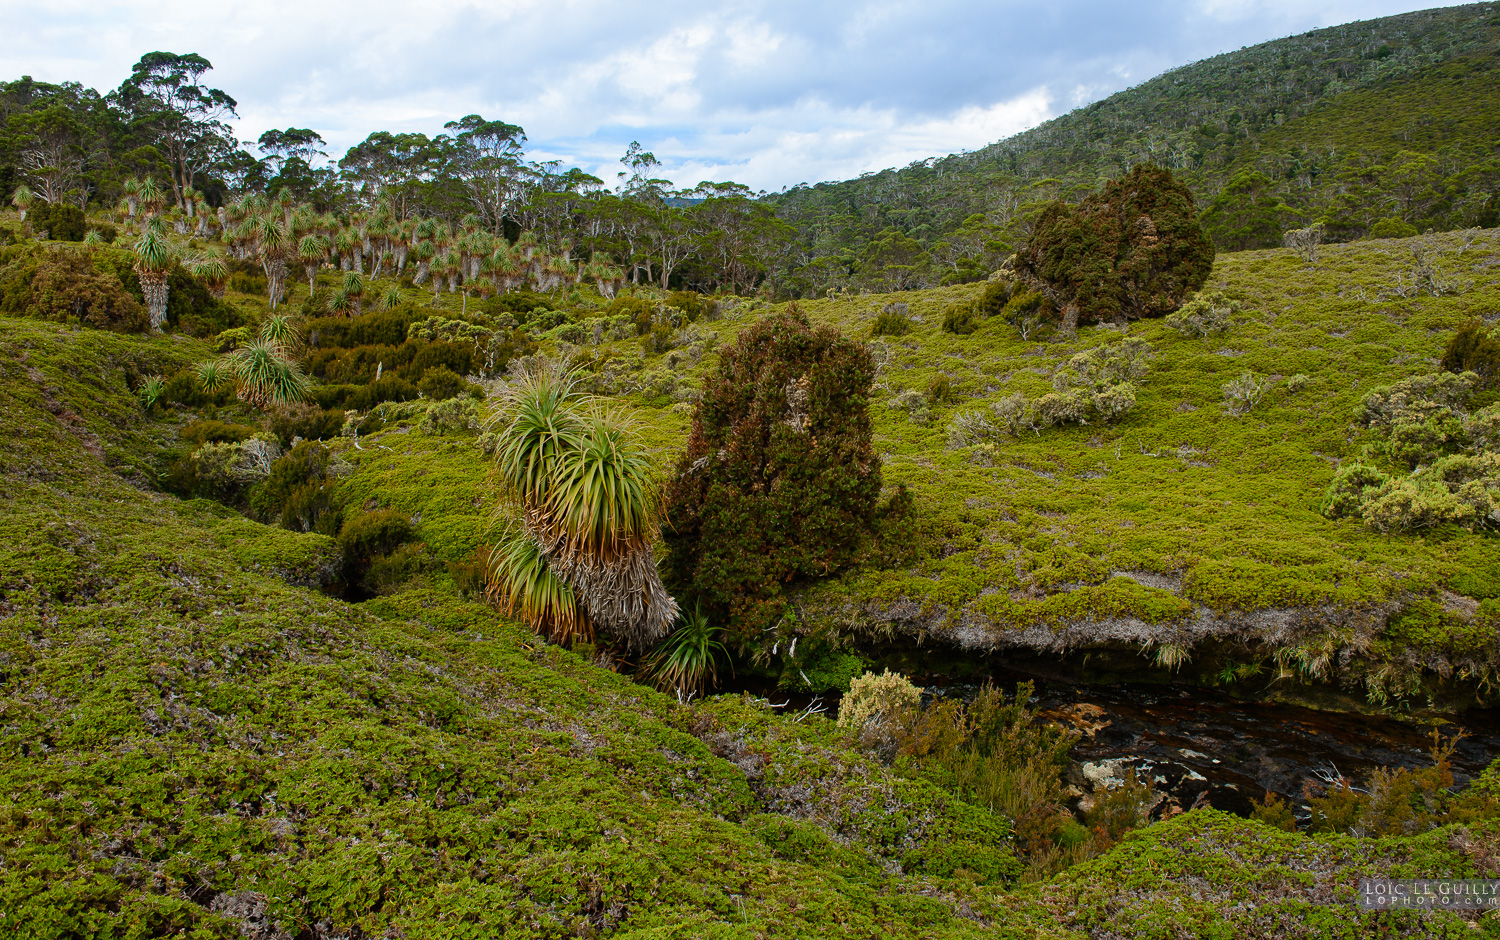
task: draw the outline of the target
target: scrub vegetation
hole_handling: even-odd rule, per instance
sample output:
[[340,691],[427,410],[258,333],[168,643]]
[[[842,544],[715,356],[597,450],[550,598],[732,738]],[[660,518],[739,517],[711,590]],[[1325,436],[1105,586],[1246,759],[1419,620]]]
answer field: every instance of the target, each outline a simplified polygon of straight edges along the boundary
[[[1484,5],[1391,19],[1393,44],[1331,29],[1198,64],[1182,95],[1150,82],[1118,99],[1111,147],[1083,147],[1093,107],[1001,149],[1018,180],[1060,159],[1075,175],[1039,186],[1003,229],[963,219],[973,252],[944,255],[941,231],[851,225],[801,254],[783,249],[821,236],[814,188],[759,201],[725,183],[685,200],[652,177],[655,157],[633,145],[620,195],[524,164],[522,129],[470,115],[437,139],[376,133],[332,168],[314,169],[318,135],[288,128],[206,170],[200,158],[236,102],[204,84],[206,59],[153,52],[109,100],[75,86],[7,85],[0,229],[0,606],[0,935],[23,937],[981,937],[1497,935],[1497,920],[1474,912],[1360,912],[1360,877],[1500,877],[1500,762],[1460,785],[1452,765],[1459,731],[1437,730],[1424,766],[1317,778],[1295,806],[1268,792],[1244,817],[1173,803],[1133,768],[1084,792],[1068,781],[1079,733],[1037,713],[1032,686],[985,682],[994,654],[1044,657],[1083,680],[1147,680],[1412,717],[1494,703],[1500,685],[1500,229],[1485,228],[1486,157],[1456,171],[1473,139],[1402,135],[1443,172],[1440,198],[1402,183],[1410,152],[1355,177],[1342,150],[1336,206],[1323,178],[1294,206],[1286,188],[1236,174],[1301,123],[1330,134],[1372,115],[1356,95],[1393,94],[1439,70],[1484,70],[1494,26]],[[1171,116],[1183,101],[1229,89],[1240,111],[1199,109],[1200,154],[1125,167],[1142,101]],[[921,687],[923,673],[976,682],[972,695]]]

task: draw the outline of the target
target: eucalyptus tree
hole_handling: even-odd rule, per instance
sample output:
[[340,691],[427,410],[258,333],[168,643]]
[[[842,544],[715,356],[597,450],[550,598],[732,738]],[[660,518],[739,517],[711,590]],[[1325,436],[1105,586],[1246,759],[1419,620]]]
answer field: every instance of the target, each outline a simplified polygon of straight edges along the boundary
[[70,201],[82,208],[87,204],[88,185],[84,175],[85,159],[82,130],[72,110],[60,104],[53,104],[47,107],[13,116],[8,123],[7,131],[16,150],[16,169],[41,201],[55,205]]
[[431,177],[438,155],[434,142],[422,134],[396,134],[377,132],[348,150],[338,165],[344,180],[363,203],[369,206],[384,206],[394,218],[404,220],[416,214],[420,203],[422,184]]
[[522,158],[526,135],[521,127],[500,121],[488,121],[475,113],[445,125],[445,129],[455,131],[453,159],[448,162],[448,170],[462,183],[465,194],[482,224],[494,235],[502,234],[505,218],[512,204],[522,194],[526,172]]
[[181,55],[168,52],[148,52],[132,68],[132,74],[113,95],[113,100],[127,112],[133,126],[146,134],[166,161],[173,199],[182,206],[185,192],[193,188],[196,177],[237,147],[234,137],[224,118],[237,117],[235,100],[220,89],[207,87],[201,77],[213,67],[208,59],[196,54]]
[[169,275],[177,253],[162,230],[160,220],[152,219],[147,222],[142,233],[133,246],[135,258],[134,268],[147,306],[149,327],[154,332],[160,332],[166,319],[169,290]]

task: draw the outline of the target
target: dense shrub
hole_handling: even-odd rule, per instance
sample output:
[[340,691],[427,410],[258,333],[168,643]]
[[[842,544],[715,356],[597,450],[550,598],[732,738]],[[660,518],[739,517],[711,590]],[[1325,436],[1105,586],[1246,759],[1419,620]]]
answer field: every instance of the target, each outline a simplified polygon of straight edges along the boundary
[[[213,297],[205,286],[195,278],[179,263],[174,263],[168,274],[168,298],[166,323],[174,329],[202,338],[212,337],[226,330],[247,325],[245,317],[238,309]],[[94,251],[95,264],[100,270],[112,272],[127,290],[144,305],[144,299],[134,267],[135,257],[132,251],[115,248]]]
[[411,306],[367,314],[356,318],[328,317],[307,320],[304,330],[308,347],[312,349],[335,348],[351,348],[363,346],[399,346],[407,340],[410,325],[428,318],[428,314],[418,312]]
[[980,317],[987,318],[1001,315],[1010,302],[1015,286],[1013,282],[996,276],[987,282],[979,297],[974,302],[975,311]]
[[218,421],[200,419],[189,423],[178,432],[182,440],[192,442],[196,448],[206,443],[235,443],[249,439],[259,432],[257,428]]
[[1166,323],[1184,336],[1198,338],[1225,332],[1232,326],[1233,317],[1239,310],[1238,304],[1219,291],[1201,291],[1177,311],[1166,318]]
[[383,509],[357,514],[347,519],[339,530],[338,540],[343,553],[346,583],[353,585],[362,583],[374,562],[381,557],[388,555],[413,538],[414,533],[409,517],[395,510]]
[[416,386],[406,379],[396,375],[387,375],[362,387],[354,388],[341,403],[348,408],[360,412],[368,411],[376,405],[389,401],[402,402],[418,399],[420,393]]
[[1411,472],[1405,476],[1390,475],[1367,463],[1352,464],[1336,473],[1324,498],[1323,511],[1329,518],[1358,517],[1371,527],[1388,533],[1451,524],[1471,529],[1500,529],[1500,404],[1469,412],[1468,402],[1480,379],[1474,372],[1421,375],[1370,391],[1355,413],[1359,422],[1380,435],[1370,451]]
[[449,399],[462,394],[473,386],[452,370],[441,365],[428,368],[418,384],[419,391],[424,397],[437,401]]
[[550,308],[551,302],[546,297],[527,291],[511,291],[497,296],[480,304],[480,309],[487,315],[494,317],[505,314],[510,314],[523,323],[533,311]]
[[904,336],[912,330],[913,324],[909,314],[909,308],[907,303],[886,303],[877,314],[871,329],[871,337],[888,336]]
[[1025,430],[1037,431],[1056,425],[1075,422],[1085,423],[1096,418],[1105,422],[1115,421],[1133,409],[1136,402],[1136,384],[1147,372],[1152,347],[1139,337],[1128,337],[1118,342],[1097,347],[1075,355],[1053,374],[1053,391],[1029,401],[1020,393],[1013,393],[990,406],[989,413],[974,411],[955,415],[948,426],[949,447],[986,445],[994,441],[1002,430],[1014,436]]
[[417,428],[423,433],[437,435],[473,434],[478,432],[483,425],[483,416],[479,404],[468,398],[451,397],[428,406]]
[[1143,164],[1076,204],[1052,203],[1040,215],[1029,241],[1016,256],[1015,273],[1033,289],[1047,294],[1061,309],[1064,330],[1089,322],[1162,316],[1176,309],[1206,282],[1215,256],[1214,246],[1199,224],[1191,192],[1165,168]]
[[980,320],[972,303],[961,303],[950,306],[945,310],[941,326],[944,331],[958,335],[970,335],[978,329]]
[[858,732],[872,724],[887,723],[899,718],[904,711],[920,706],[922,689],[916,686],[905,676],[886,669],[881,675],[869,672],[851,682],[847,694],[841,699],[837,726]]
[[414,383],[420,382],[429,369],[444,368],[459,377],[473,373],[474,349],[472,343],[460,342],[409,342],[400,349],[397,359],[406,361],[397,367],[402,378]]
[[1500,336],[1492,335],[1481,320],[1474,320],[1459,329],[1450,340],[1445,349],[1440,366],[1449,373],[1474,372],[1486,388],[1500,384]]
[[1050,302],[1042,293],[1017,286],[1000,312],[1002,319],[1017,329],[1023,339],[1029,339],[1039,327],[1055,318],[1055,311]]
[[253,514],[263,522],[273,522],[293,531],[316,532],[331,535],[338,531],[341,509],[336,490],[336,481],[349,471],[349,467],[327,447],[317,441],[304,441],[277,460],[264,480],[253,489],[250,495],[250,507]]
[[195,369],[187,368],[174,373],[166,379],[161,396],[162,401],[197,409],[212,407],[222,407],[234,401],[236,397],[234,385],[230,383],[211,391],[204,387]]
[[1373,465],[1360,461],[1356,461],[1338,468],[1324,499],[1322,509],[1325,516],[1329,518],[1360,517],[1365,503],[1389,482],[1390,476]]
[[1368,237],[1374,239],[1386,239],[1411,237],[1419,234],[1418,230],[1414,225],[1397,218],[1390,217],[1377,221],[1369,230]]
[[147,326],[147,315],[139,298],[132,295],[112,271],[97,269],[92,252],[78,248],[48,245],[40,249],[37,254],[7,267],[0,276],[6,283],[3,303],[7,310],[32,317],[60,322],[79,322],[95,328],[127,333],[144,332]]
[[729,616],[731,630],[751,631],[775,622],[782,613],[780,593],[787,582],[828,574],[853,561],[873,530],[881,481],[879,461],[873,451],[867,399],[875,371],[869,350],[826,327],[814,329],[796,308],[764,319],[742,332],[735,346],[722,352],[717,371],[708,376],[694,416],[688,445],[665,492],[667,574],[681,589]]
[[36,233],[46,232],[48,238],[57,241],[79,242],[83,240],[89,228],[86,216],[83,210],[75,206],[58,203],[47,204],[43,203],[31,209],[28,213],[27,221]]
[[655,355],[669,351],[673,345],[674,331],[667,324],[656,324],[640,336],[639,341],[643,352],[647,355]]
[[171,490],[185,496],[210,498],[229,504],[240,504],[247,488],[257,485],[268,477],[281,453],[278,443],[270,435],[259,434],[237,441],[209,441],[201,445],[188,457],[174,462],[168,469],[167,484]]
[[669,294],[666,301],[667,306],[682,311],[688,322],[694,322],[705,314],[709,314],[714,305],[713,301],[694,291],[676,291]]
[[944,374],[938,374],[929,380],[926,389],[926,398],[929,403],[935,405],[950,404],[958,399],[958,392],[953,386],[950,378]]
[[312,441],[333,439],[339,435],[344,423],[345,417],[342,409],[324,409],[308,401],[279,407],[272,410],[269,417],[271,430],[285,447],[291,447],[294,440]]

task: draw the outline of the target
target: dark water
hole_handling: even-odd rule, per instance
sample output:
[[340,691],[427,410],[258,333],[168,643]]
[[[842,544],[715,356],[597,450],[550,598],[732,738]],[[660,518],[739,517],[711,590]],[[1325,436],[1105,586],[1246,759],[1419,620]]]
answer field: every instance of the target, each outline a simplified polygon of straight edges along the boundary
[[[1031,705],[1041,716],[1074,727],[1084,733],[1072,754],[1078,763],[1125,759],[1165,769],[1174,780],[1184,774],[1202,778],[1219,796],[1212,805],[1240,811],[1268,791],[1301,806],[1304,784],[1340,775],[1361,786],[1375,769],[1430,766],[1435,726],[1445,741],[1460,731],[1464,732],[1450,760],[1456,784],[1462,786],[1500,756],[1500,710],[1473,710],[1458,716],[1429,716],[1418,722],[1385,717],[1328,712],[1299,706],[1242,700],[1209,689],[1122,685],[1083,685],[1014,673],[995,674],[992,681],[1008,692],[1017,681],[1032,679],[1036,693]],[[794,713],[818,701],[830,716],[837,713],[837,697],[816,698],[747,688]],[[914,675],[913,680],[935,695],[970,697],[978,684],[948,684]]]

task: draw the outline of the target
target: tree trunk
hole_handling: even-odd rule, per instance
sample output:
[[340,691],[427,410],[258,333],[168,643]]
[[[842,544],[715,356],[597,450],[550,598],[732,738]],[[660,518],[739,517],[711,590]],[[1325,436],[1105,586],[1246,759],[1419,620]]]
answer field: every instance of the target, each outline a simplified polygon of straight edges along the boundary
[[161,332],[166,319],[169,287],[167,273],[162,272],[138,272],[138,277],[147,306],[149,319],[149,327],[152,332]]

